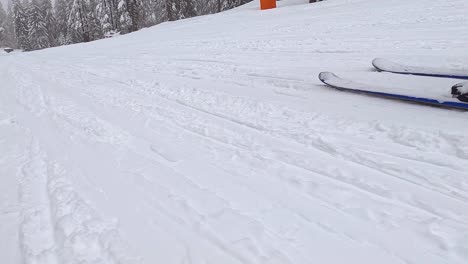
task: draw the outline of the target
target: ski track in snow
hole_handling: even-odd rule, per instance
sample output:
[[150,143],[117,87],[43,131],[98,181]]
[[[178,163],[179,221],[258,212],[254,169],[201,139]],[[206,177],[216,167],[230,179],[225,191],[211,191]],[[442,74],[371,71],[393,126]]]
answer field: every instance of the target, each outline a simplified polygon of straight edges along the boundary
[[[463,56],[444,63],[461,68],[468,59],[462,52],[468,36],[461,33],[454,37],[447,33],[447,26],[467,27],[468,20],[462,11],[466,2],[401,1],[332,0],[311,5],[299,5],[307,1],[289,0],[278,4],[299,4],[266,12],[258,21],[249,19],[257,14],[252,5],[222,14],[162,25],[119,38],[0,58],[0,102],[0,148],[6,152],[0,158],[0,173],[9,177],[4,186],[17,192],[17,198],[5,192],[5,202],[0,203],[0,223],[16,228],[16,233],[0,227],[0,236],[16,242],[19,247],[0,251],[0,258],[15,263],[273,263],[344,263],[465,263],[468,259],[468,126],[464,125],[466,113],[342,93],[322,88],[315,75],[325,67],[336,67],[344,71],[366,70],[372,58],[387,52],[390,57],[411,51],[430,62],[457,52]],[[227,22],[232,36],[210,25],[196,34],[192,28]],[[345,19],[359,9],[364,11],[351,23]],[[400,49],[391,54],[389,47]],[[234,25],[239,18],[247,21]],[[188,32],[176,36],[172,32]]]
[[[121,240],[116,221],[104,221],[99,216],[74,190],[66,178],[66,172],[58,163],[48,161],[38,143],[35,139],[25,148],[26,154],[18,173],[19,187],[18,185],[19,217],[18,239],[20,254],[23,263],[137,263],[138,259],[122,255],[121,250],[125,250],[126,246]],[[29,78],[32,75],[27,74],[16,76],[18,81],[18,102],[22,109],[28,111],[32,117],[42,118],[49,114],[54,117],[62,118],[63,123],[75,125],[75,129],[82,129],[89,138],[102,130],[98,125],[91,123],[76,112],[68,113],[72,120],[63,117],[63,109],[58,106],[52,109],[51,99],[43,94],[43,86],[34,84]],[[30,130],[25,138],[34,138]],[[73,105],[67,105],[70,109]],[[1,123],[7,123],[8,119]]]
[[19,178],[20,180],[19,198],[22,207],[20,219],[19,242],[23,263],[130,263],[125,261],[125,257],[120,256],[119,251],[123,248],[114,221],[102,221],[88,204],[81,199],[62,175],[64,171],[56,164],[47,164],[39,149],[37,143],[32,143],[24,165],[22,166]]

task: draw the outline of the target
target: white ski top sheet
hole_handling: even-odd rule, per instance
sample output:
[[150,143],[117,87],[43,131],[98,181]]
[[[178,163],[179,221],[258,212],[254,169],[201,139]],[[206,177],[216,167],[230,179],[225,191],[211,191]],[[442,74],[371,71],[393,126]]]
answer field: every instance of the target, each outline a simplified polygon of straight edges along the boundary
[[341,73],[337,76],[336,74],[329,72],[323,72],[320,77],[332,86],[365,91],[377,92],[395,94],[423,98],[435,99],[440,102],[461,102],[457,99],[452,97],[450,92],[453,85],[460,81],[456,79],[403,75],[399,75],[390,73],[378,72]]

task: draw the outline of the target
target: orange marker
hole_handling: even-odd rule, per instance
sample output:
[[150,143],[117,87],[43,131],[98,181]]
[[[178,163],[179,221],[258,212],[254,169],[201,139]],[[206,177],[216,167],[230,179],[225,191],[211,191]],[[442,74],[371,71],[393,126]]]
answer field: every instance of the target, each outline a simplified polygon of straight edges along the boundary
[[276,0],[260,0],[261,10],[272,9],[272,8],[276,8]]

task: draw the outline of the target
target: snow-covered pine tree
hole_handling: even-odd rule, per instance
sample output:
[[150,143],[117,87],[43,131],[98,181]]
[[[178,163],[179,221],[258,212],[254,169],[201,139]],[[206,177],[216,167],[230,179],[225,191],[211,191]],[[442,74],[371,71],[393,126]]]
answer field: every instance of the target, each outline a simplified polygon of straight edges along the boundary
[[46,48],[50,47],[48,32],[43,12],[42,12],[39,0],[32,0],[28,6],[28,36],[31,50],[37,50]]
[[45,25],[50,46],[55,46],[58,44],[56,43],[57,37],[57,29],[56,25],[57,25],[55,17],[51,0],[39,0],[40,10],[41,10]]
[[68,22],[68,32],[72,38],[72,42],[87,42],[98,39],[103,38],[104,35],[100,21],[97,14],[98,0],[74,0],[70,10],[70,14]]
[[121,29],[122,33],[127,33],[135,31],[141,28],[141,24],[142,24],[141,20],[143,12],[142,13],[141,4],[139,0],[119,0],[118,7],[118,11],[120,15],[120,19],[119,21],[121,25]]
[[88,0],[88,3],[89,7],[87,16],[88,20],[90,39],[91,41],[94,40],[100,39],[104,37],[103,30],[100,21],[98,17],[97,11],[98,1],[100,0]]
[[162,13],[163,21],[173,21],[191,17],[196,16],[197,14],[196,6],[194,0],[161,0],[161,4],[163,8],[161,9]]
[[69,33],[72,38],[73,42],[87,42],[91,41],[90,27],[89,10],[90,8],[89,1],[85,0],[73,0],[73,3],[70,12],[68,23],[68,29]]
[[217,0],[219,6],[218,8],[218,12],[220,12],[226,10],[231,9],[238,6],[242,5],[251,1],[252,0]]
[[54,10],[56,22],[56,40],[57,45],[67,45],[72,43],[71,37],[69,34],[68,26],[68,22],[70,15],[71,5],[72,1],[68,0],[55,0]]
[[180,0],[179,2],[180,4],[179,19],[194,17],[198,15],[197,12],[196,6],[194,0]]
[[28,5],[29,4],[26,0],[23,4],[18,0],[14,0],[13,5],[14,28],[16,38],[18,45],[18,47],[22,49],[27,51],[31,49],[31,46],[29,40],[29,36],[28,19],[26,11],[24,4]]
[[[154,11],[156,24],[161,23],[166,21],[170,21],[172,6],[172,1],[170,0],[155,0],[154,3]],[[148,0],[146,1],[150,1],[152,0]]]
[[0,2],[0,23],[2,23],[6,20],[7,16],[7,14],[5,10],[1,1]]
[[141,15],[140,24],[140,28],[154,25],[158,23],[157,15],[158,13],[158,8],[157,10],[158,5],[157,1],[153,0],[140,0],[140,9]]
[[130,32],[136,31],[140,29],[142,25],[142,18],[143,14],[141,1],[139,0],[127,0],[127,6],[131,21]]
[[5,26],[7,18],[7,14],[1,2],[0,3],[0,47],[5,45],[6,34],[6,30]]
[[117,23],[115,18],[117,17],[117,10],[115,2],[115,0],[100,0],[97,5],[96,10],[97,19],[98,19],[101,25],[104,36],[108,35],[115,32],[119,31],[119,26],[118,28],[119,23]]
[[[191,17],[202,14],[215,13],[229,9],[245,3],[252,0],[55,0],[53,9],[51,0],[34,0],[30,5],[27,0],[23,3],[18,0],[13,0],[11,27],[2,26],[3,30],[2,39],[9,39],[10,46],[18,46],[26,50],[42,48],[49,46],[61,45],[98,39],[103,37],[111,32],[117,32],[128,33],[144,27],[151,26],[166,21],[172,21]],[[37,3],[39,3],[39,8],[42,14],[37,14]],[[48,41],[44,40],[43,35],[48,36]],[[26,6],[31,7],[26,10]]]
[[128,5],[127,0],[119,0],[118,5],[119,20],[121,27],[121,32],[125,34],[126,33],[130,32],[129,28],[131,27],[131,20],[130,15],[128,11]]
[[204,0],[199,0],[200,3],[201,1],[201,5],[205,7],[204,13],[206,14],[210,14],[217,13],[223,11],[223,9],[224,3],[223,5],[224,0],[209,0],[205,2]]
[[13,7],[13,3],[9,0],[8,5],[7,12],[5,21],[3,22],[4,34],[4,43],[3,45],[14,48],[18,47],[17,42],[15,35],[14,20]]
[[120,20],[120,17],[118,11],[118,4],[119,0],[101,0],[104,1],[107,3],[108,13],[110,17],[110,22],[111,20],[113,30],[120,32],[121,28],[119,20]]
[[251,0],[196,0],[196,5],[199,12],[199,15],[211,14],[220,12],[239,6],[248,2],[253,1]]

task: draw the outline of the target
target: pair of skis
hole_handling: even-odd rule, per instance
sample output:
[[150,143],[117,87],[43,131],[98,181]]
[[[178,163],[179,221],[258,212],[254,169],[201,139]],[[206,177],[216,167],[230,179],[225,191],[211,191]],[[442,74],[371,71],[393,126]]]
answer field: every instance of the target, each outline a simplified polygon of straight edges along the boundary
[[[355,81],[352,79],[342,78],[331,72],[323,72],[318,76],[321,81],[331,87],[341,90],[357,92],[375,96],[407,101],[438,106],[468,110],[468,82],[462,82],[453,86],[445,89],[441,89],[437,87],[431,91],[418,91],[409,87],[400,87],[390,85],[386,87],[373,83],[369,84]],[[464,79],[468,80],[468,71],[455,70],[431,68],[411,66],[398,64],[385,59],[374,59],[372,64],[378,71],[408,75],[412,75],[428,77],[448,78],[455,79]],[[434,80],[429,81],[433,84]]]

